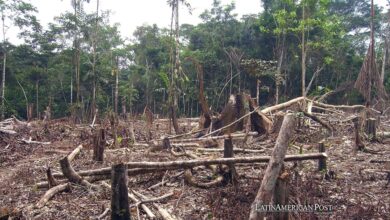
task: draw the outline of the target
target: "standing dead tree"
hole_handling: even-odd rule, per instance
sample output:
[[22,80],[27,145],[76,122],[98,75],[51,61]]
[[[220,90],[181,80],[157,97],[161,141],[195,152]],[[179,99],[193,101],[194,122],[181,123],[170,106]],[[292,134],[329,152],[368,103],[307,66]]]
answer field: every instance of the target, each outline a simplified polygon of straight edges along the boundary
[[372,87],[376,88],[378,97],[385,97],[386,93],[379,74],[378,75],[375,59],[375,53],[374,26],[373,21],[374,13],[374,9],[373,0],[371,0],[371,28],[370,43],[367,54],[365,58],[364,62],[354,86],[363,96],[366,100],[366,106],[371,106],[372,91]]
[[199,102],[201,106],[202,113],[199,122],[199,128],[202,129],[207,128],[210,126],[211,120],[211,113],[206,99],[204,93],[204,74],[203,69],[201,65],[195,58],[189,57],[188,56],[187,60],[189,60],[195,65],[199,82]]

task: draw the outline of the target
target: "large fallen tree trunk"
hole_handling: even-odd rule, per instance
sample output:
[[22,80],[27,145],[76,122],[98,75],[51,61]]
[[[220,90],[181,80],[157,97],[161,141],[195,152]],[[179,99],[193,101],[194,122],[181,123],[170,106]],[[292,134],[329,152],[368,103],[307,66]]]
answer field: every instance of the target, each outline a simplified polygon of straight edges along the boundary
[[[205,166],[221,164],[256,163],[267,163],[271,157],[267,156],[257,156],[255,157],[244,157],[230,158],[208,159],[202,159],[182,161],[158,162],[131,162],[127,163],[129,169],[127,171],[129,176],[169,170],[190,168],[200,166]],[[91,170],[79,171],[76,175],[83,176],[94,176],[99,177],[98,180],[109,179],[111,171],[111,167],[102,168]],[[309,154],[292,155],[288,155],[284,158],[286,162],[291,161],[314,160],[327,158],[327,153],[311,153]],[[40,188],[47,187],[47,182],[44,182],[35,184]],[[54,177],[58,178],[65,177],[60,174],[53,174]],[[87,179],[91,182],[96,181],[93,179]],[[63,183],[62,180],[58,180],[58,183]]]
[[290,139],[291,139],[295,125],[295,120],[293,114],[287,114],[285,117],[280,131],[271,157],[269,162],[263,179],[260,188],[254,201],[251,208],[249,220],[263,220],[265,216],[265,212],[259,212],[259,206],[261,210],[261,205],[268,205],[271,201],[277,179],[281,170]]
[[[135,168],[156,169],[169,169],[190,168],[198,166],[204,166],[217,164],[242,163],[266,163],[270,161],[271,156],[257,156],[255,157],[244,157],[230,158],[208,159],[191,160],[183,161],[156,162],[128,162],[127,164],[128,168]],[[309,153],[311,154],[290,155],[286,155],[285,160],[283,160],[287,162],[292,161],[300,161],[305,160],[320,159],[327,158],[327,153]]]
[[294,104],[298,103],[304,100],[304,97],[299,97],[294,99],[293,99],[284,103],[279,104],[277,105],[271,106],[260,111],[263,113],[266,114],[271,112],[280,110],[289,107]]

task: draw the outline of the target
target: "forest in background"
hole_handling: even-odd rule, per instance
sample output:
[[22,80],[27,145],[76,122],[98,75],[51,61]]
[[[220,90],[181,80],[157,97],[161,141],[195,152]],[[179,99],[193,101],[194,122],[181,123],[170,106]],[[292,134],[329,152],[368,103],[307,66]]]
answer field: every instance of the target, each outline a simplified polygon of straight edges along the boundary
[[[168,111],[169,89],[174,83],[179,116],[198,116],[201,110],[198,97],[199,90],[196,66],[191,60],[197,60],[204,71],[204,93],[213,111],[219,111],[231,94],[245,91],[256,97],[257,80],[260,79],[260,105],[275,104],[306,93],[310,96],[319,96],[336,89],[345,88],[347,92],[338,93],[332,96],[332,103],[354,104],[363,102],[363,97],[352,89],[363,63],[367,50],[370,34],[370,0],[364,0],[262,0],[263,11],[256,15],[248,15],[238,18],[234,11],[235,4],[223,5],[218,0],[214,0],[208,9],[201,14],[202,23],[195,25],[181,24],[179,28],[161,28],[155,25],[139,26],[132,36],[126,39],[118,32],[118,25],[110,24],[110,12],[99,10],[99,1],[71,0],[74,11],[61,14],[46,27],[42,27],[34,15],[39,11],[34,6],[22,0],[0,2],[2,33],[1,51],[2,89],[2,105],[3,118],[12,115],[26,119],[28,110],[35,117],[42,117],[43,112],[49,105],[54,118],[69,116],[75,109],[82,111],[84,120],[90,119],[97,107],[102,114],[108,111],[142,113],[146,105],[155,113],[166,116]],[[375,6],[374,22],[375,30],[377,66],[386,89],[390,90],[390,81],[387,73],[389,28],[389,15],[383,8]],[[254,71],[241,64],[245,61],[260,60],[274,61],[278,64],[270,71]],[[6,25],[20,26],[20,36],[26,43],[14,45],[7,41]],[[96,4],[96,12],[89,14],[84,11],[85,4]],[[177,1],[190,11],[190,1]],[[173,74],[177,62],[179,67],[177,74]],[[312,84],[308,92],[305,89],[311,80]],[[177,41],[179,46],[176,54]]]

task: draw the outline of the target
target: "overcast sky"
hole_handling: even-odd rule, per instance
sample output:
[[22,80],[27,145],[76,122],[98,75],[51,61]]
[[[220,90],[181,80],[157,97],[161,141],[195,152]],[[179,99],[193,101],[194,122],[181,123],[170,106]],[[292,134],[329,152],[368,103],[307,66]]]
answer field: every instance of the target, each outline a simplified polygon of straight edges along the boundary
[[[144,24],[156,24],[160,27],[170,27],[171,11],[165,0],[100,0],[100,10],[112,10],[111,22],[116,23],[120,23],[120,30],[123,36],[128,37],[132,36],[133,33],[137,26],[140,26]],[[38,8],[39,11],[38,18],[44,25],[53,20],[54,17],[67,10],[71,10],[70,0],[31,0],[31,3]],[[211,7],[213,0],[188,0],[193,9],[192,15],[190,15],[187,9],[181,8],[180,14],[179,16],[181,24],[186,23],[195,24],[200,22],[199,15],[206,9],[212,8]],[[260,0],[241,0],[236,2],[236,12],[241,18],[241,15],[246,14],[259,13],[261,10]],[[86,10],[93,11],[96,9],[96,0],[91,0],[89,4],[85,3]],[[222,5],[229,4],[233,0],[222,0]]]
[[[160,27],[169,27],[170,24],[171,10],[166,3],[168,1],[166,0],[100,0],[100,10],[112,10],[111,23],[120,23],[120,30],[123,37],[131,37],[136,27],[145,24],[156,24]],[[46,24],[53,21],[53,18],[68,10],[71,10],[70,0],[30,0],[31,3],[39,9],[38,18],[44,27]],[[195,24],[200,22],[199,16],[204,10],[212,8],[211,7],[213,0],[187,0],[191,5],[193,9],[192,15],[191,16],[185,8],[181,8],[179,18],[180,16],[180,24],[186,23]],[[235,0],[236,8],[234,12],[238,14],[238,18],[245,14],[257,14],[262,10],[260,0]],[[11,28],[8,32],[9,40],[13,43],[19,43],[15,36],[16,31]],[[96,7],[96,0],[91,0],[89,4],[85,3],[86,11],[94,11]],[[386,4],[386,0],[375,0],[375,3],[385,7]],[[221,0],[223,6],[224,5],[229,4],[233,0]]]

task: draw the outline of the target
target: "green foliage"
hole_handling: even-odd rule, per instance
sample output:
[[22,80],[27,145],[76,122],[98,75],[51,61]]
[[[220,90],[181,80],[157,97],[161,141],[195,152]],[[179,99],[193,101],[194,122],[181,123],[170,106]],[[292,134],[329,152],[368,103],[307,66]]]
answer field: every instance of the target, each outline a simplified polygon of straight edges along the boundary
[[[252,75],[243,65],[235,69],[226,53],[231,47],[243,53],[243,60],[278,60],[282,48],[284,52],[284,60],[280,74],[286,80],[280,86],[281,102],[300,94],[301,49],[302,45],[301,32],[305,32],[307,46],[307,78],[309,79],[318,68],[324,66],[323,70],[314,81],[310,95],[318,96],[335,89],[342,83],[355,80],[363,61],[366,50],[369,4],[367,0],[332,1],[328,0],[279,0],[273,1],[263,0],[264,11],[256,15],[246,15],[238,20],[235,10],[235,4],[222,5],[220,1],[214,0],[208,9],[200,15],[202,22],[196,25],[182,24],[180,30],[180,52],[182,72],[176,78],[180,112],[186,114],[199,115],[198,101],[199,83],[196,66],[184,59],[188,57],[195,58],[202,66],[206,98],[213,110],[219,111],[230,95],[230,81],[232,81],[232,92],[247,90],[254,96],[256,89],[256,81],[259,75]],[[28,103],[35,103],[38,97],[40,102],[34,111],[42,112],[50,103],[55,117],[65,116],[75,109],[75,35],[78,39],[80,53],[81,95],[83,102],[78,104],[77,108],[87,112],[90,107],[93,87],[96,86],[96,100],[99,110],[105,111],[112,108],[114,100],[115,77],[119,77],[119,106],[123,100],[125,106],[133,112],[141,112],[147,104],[156,113],[167,114],[168,90],[171,82],[173,49],[175,42],[168,29],[160,28],[156,25],[143,25],[137,28],[130,40],[124,41],[119,32],[118,25],[111,25],[109,12],[100,12],[98,19],[95,13],[89,14],[83,10],[82,4],[89,1],[73,0],[72,4],[77,13],[70,11],[60,15],[47,28],[42,29],[33,14],[36,9],[30,3],[19,1],[1,1],[0,12],[4,14],[8,25],[21,25],[25,44],[15,46],[7,42],[1,43],[2,52],[7,51],[7,64],[6,109],[7,115],[14,114],[24,118],[26,114],[26,98]],[[261,78],[262,94],[262,103],[273,102],[275,91],[275,71],[263,72]],[[380,8],[376,8],[375,26],[384,35],[386,20]],[[362,99],[355,92],[345,93],[336,98],[358,102]],[[390,80],[387,76],[384,84],[390,89]],[[307,11],[304,20],[301,14],[304,6]],[[25,98],[21,89],[21,85],[27,93]],[[177,1],[168,1],[172,4]]]

